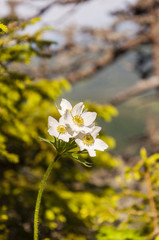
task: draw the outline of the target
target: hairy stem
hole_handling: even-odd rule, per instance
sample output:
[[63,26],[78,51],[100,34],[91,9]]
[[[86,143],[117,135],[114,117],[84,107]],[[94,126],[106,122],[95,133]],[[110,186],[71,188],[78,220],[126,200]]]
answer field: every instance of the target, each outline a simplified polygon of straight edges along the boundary
[[47,169],[41,182],[37,198],[36,203],[34,217],[34,240],[38,240],[38,221],[40,206],[42,195],[46,182],[50,174],[54,164],[60,156],[61,155],[57,155],[55,158],[50,164]]

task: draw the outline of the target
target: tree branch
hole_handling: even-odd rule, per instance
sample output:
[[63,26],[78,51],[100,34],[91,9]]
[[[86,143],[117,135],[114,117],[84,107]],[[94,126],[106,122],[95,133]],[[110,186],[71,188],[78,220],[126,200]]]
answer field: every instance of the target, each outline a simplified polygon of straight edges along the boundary
[[54,1],[53,1],[45,6],[46,7],[41,8],[35,16],[32,17],[38,17],[42,15],[48,11],[49,9],[55,5],[64,5],[73,4],[77,5],[91,0],[56,0]]
[[135,85],[128,89],[120,93],[108,102],[108,103],[113,105],[117,105],[133,97],[149,90],[155,88],[159,87],[159,78],[154,76],[155,77],[150,78],[149,80],[145,79],[141,80],[135,84]]
[[115,60],[126,52],[133,49],[135,47],[148,41],[149,39],[149,33],[146,34],[142,35],[137,37],[133,39],[128,40],[127,42],[123,42],[118,48],[116,48],[113,46],[105,50],[103,50],[103,52],[102,56],[95,61],[90,67],[82,71],[81,69],[77,71],[73,72],[72,72],[65,77],[72,83],[76,83],[78,81],[88,77],[94,74],[99,70],[105,67],[109,64],[110,64]]

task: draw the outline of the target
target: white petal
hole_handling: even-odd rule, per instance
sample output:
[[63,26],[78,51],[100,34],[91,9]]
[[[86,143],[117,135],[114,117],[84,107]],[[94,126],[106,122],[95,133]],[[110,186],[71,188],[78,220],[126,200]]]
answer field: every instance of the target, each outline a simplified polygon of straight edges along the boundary
[[64,113],[63,117],[66,122],[66,123],[71,124],[72,122],[72,116],[69,110],[66,110],[65,115]]
[[51,127],[48,129],[48,133],[52,136],[58,137],[59,133],[58,134],[57,128]]
[[73,109],[72,108],[72,106],[70,102],[63,98],[60,104],[62,111],[66,112],[64,111],[68,109],[69,110]]
[[87,133],[91,133],[92,131],[93,130],[89,127],[85,127],[83,125],[80,129],[80,132],[85,133],[83,134]]
[[67,122],[64,116],[64,114],[59,120],[59,124],[62,125],[64,125],[65,126]]
[[84,120],[84,125],[87,126],[91,125],[94,121],[96,119],[97,113],[95,112],[86,112],[81,115],[81,116]]
[[58,121],[54,118],[50,116],[48,118],[48,123],[49,127],[57,128],[58,124]]
[[81,102],[77,104],[73,107],[72,111],[72,115],[74,115],[72,116],[79,115],[82,113],[84,107],[83,102]]
[[58,111],[60,114],[61,115],[65,114],[63,113],[65,112],[60,109],[58,109],[58,107],[56,103],[55,102],[55,106]]
[[82,126],[83,127],[80,127],[74,124],[71,124],[70,127],[72,131],[76,132],[76,135],[80,133],[84,135],[83,136],[88,133],[92,134],[91,133],[91,128]]
[[96,155],[96,153],[94,149],[92,149],[88,148],[87,150],[89,154],[91,157],[95,157]]
[[90,126],[89,124],[89,128],[93,128],[95,125],[94,121]]
[[68,134],[72,137],[78,136],[77,135],[77,133],[72,130],[69,125],[66,125],[67,127]]
[[57,109],[61,116],[65,113],[65,111],[58,109]]
[[81,139],[76,139],[75,141],[80,148],[81,151],[85,150],[84,149],[84,145]]
[[60,139],[66,142],[69,142],[69,137],[70,135],[66,133],[67,134],[61,134],[59,135],[59,139]]
[[98,126],[94,126],[92,129],[91,135],[95,138],[96,138],[96,137],[99,133],[101,129],[102,128]]
[[100,139],[95,139],[94,148],[94,149],[98,150],[103,151],[108,148],[108,146],[105,142]]
[[80,131],[76,137],[76,139],[78,139],[82,140],[82,139],[85,135],[85,134],[81,132]]
[[73,132],[79,133],[81,131],[81,127],[78,126],[74,124],[72,120],[68,123],[67,127],[68,126],[71,130]]

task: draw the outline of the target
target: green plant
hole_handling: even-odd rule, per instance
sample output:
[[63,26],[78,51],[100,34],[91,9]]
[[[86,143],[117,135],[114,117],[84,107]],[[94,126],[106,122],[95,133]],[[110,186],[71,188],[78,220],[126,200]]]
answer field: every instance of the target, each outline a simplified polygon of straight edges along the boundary
[[[33,232],[33,215],[36,195],[39,188],[39,184],[47,166],[51,163],[55,156],[55,152],[50,145],[40,140],[39,136],[44,138],[48,138],[47,127],[47,116],[52,115],[57,119],[59,115],[54,105],[54,103],[64,90],[70,90],[71,87],[65,78],[57,79],[39,79],[36,75],[31,75],[29,71],[26,71],[24,65],[27,64],[28,68],[32,68],[32,59],[51,57],[48,53],[48,48],[56,42],[47,41],[42,38],[42,34],[49,29],[45,28],[30,35],[23,31],[31,24],[35,24],[40,19],[35,19],[28,22],[8,21],[4,21],[8,28],[7,32],[0,33],[0,50],[1,54],[0,61],[0,162],[1,165],[0,172],[1,183],[0,188],[0,202],[5,212],[0,222],[0,237],[3,239],[16,239],[18,240],[32,238]],[[76,165],[76,161],[71,161],[69,157],[65,156],[62,161],[57,161],[55,168],[54,174],[49,178],[41,204],[41,210],[39,216],[39,223],[41,231],[40,236],[42,240],[46,235],[51,238],[60,239],[71,236],[91,239],[94,234],[94,230],[88,232],[88,229],[97,228],[98,224],[97,220],[105,219],[105,206],[109,209],[114,207],[115,201],[111,203],[107,200],[115,194],[113,190],[104,192],[103,196],[98,195],[94,189],[89,189],[87,182],[94,168],[90,169]],[[112,157],[109,153],[99,152],[96,157],[92,160],[95,164],[97,169],[103,166],[111,168],[120,164],[116,158]],[[115,140],[103,134],[100,136],[112,149],[115,145]],[[108,111],[109,106],[104,106],[105,112],[107,112],[107,119],[114,115]],[[116,216],[107,211],[107,215],[112,221]],[[97,111],[99,115],[102,115],[103,107]],[[92,107],[95,108],[100,105],[92,102]],[[90,161],[86,153],[84,157],[86,161]],[[44,217],[45,221],[40,220]],[[79,190],[76,186],[80,186]]]

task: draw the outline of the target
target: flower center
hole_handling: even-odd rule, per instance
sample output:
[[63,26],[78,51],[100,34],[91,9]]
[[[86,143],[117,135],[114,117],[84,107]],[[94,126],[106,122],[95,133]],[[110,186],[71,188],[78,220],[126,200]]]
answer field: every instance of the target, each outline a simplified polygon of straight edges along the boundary
[[63,125],[58,125],[57,130],[59,133],[63,134],[67,132],[67,130],[65,126]]
[[94,141],[93,137],[89,134],[85,135],[82,139],[82,140],[84,144],[89,146],[93,144],[94,142]]
[[78,126],[82,126],[84,123],[84,119],[79,115],[75,115],[72,120],[73,120],[74,124]]

